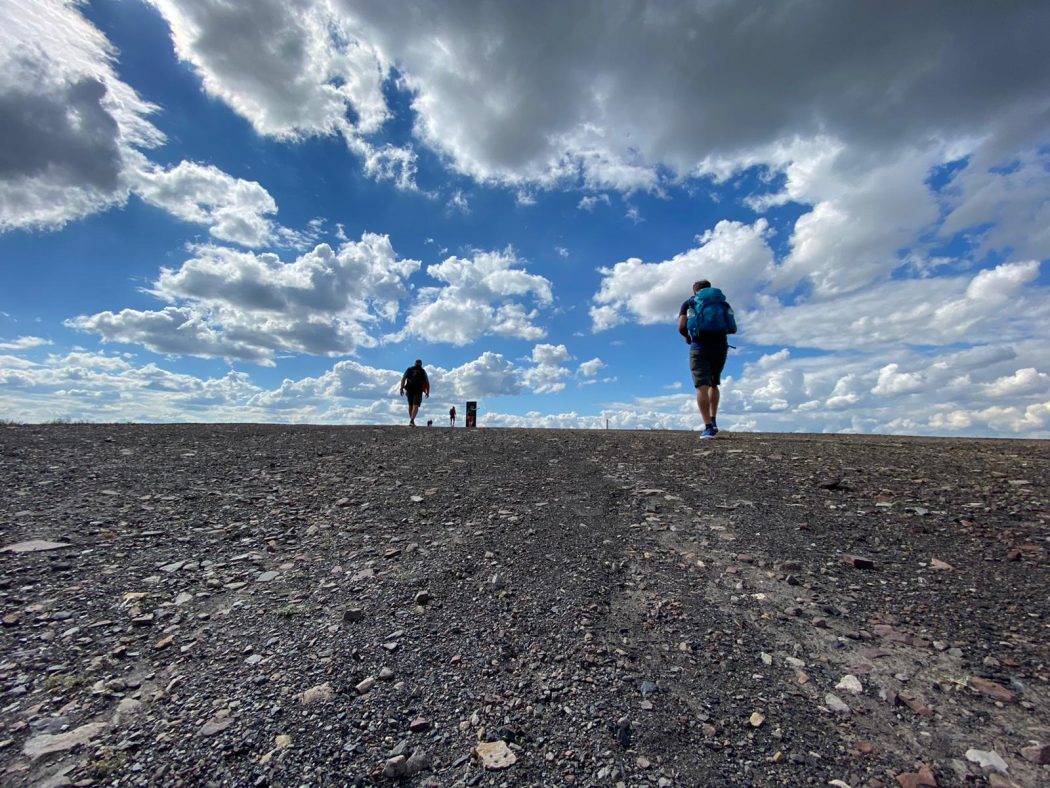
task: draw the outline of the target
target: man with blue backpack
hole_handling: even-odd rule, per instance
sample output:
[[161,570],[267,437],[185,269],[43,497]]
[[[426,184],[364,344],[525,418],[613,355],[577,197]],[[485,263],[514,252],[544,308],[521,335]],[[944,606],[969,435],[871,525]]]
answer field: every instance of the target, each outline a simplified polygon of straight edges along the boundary
[[697,404],[705,425],[701,439],[714,439],[719,432],[716,420],[719,401],[720,376],[726,361],[728,349],[727,335],[737,332],[734,312],[720,289],[711,287],[710,281],[700,280],[693,284],[693,296],[682,304],[678,322],[678,331],[690,346],[690,368],[697,393]]

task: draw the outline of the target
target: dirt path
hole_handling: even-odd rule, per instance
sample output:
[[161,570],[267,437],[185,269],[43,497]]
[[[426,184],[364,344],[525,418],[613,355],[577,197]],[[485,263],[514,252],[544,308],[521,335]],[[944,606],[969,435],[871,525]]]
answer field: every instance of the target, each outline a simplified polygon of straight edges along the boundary
[[[37,538],[70,544],[53,550],[0,554],[0,724],[0,769],[4,783],[284,785],[408,784],[413,785],[823,785],[837,779],[850,786],[919,784],[922,765],[942,784],[1039,785],[1050,777],[1033,742],[1050,743],[1050,502],[1050,444],[814,436],[737,435],[706,444],[690,434],[369,428],[56,426],[0,428],[0,547]],[[504,770],[486,770],[472,753],[480,741],[485,755],[516,761]]]

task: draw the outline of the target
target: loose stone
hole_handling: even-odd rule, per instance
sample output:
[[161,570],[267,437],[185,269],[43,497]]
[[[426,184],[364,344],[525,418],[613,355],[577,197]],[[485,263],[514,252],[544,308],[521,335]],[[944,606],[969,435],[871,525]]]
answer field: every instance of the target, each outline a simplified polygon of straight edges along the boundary
[[977,764],[983,769],[987,769],[1004,774],[1008,773],[1008,766],[999,754],[994,751],[985,751],[972,748],[966,751],[965,756],[967,760]]
[[303,705],[314,705],[324,703],[332,699],[334,695],[334,691],[330,684],[326,682],[310,688],[306,690],[301,694],[300,699]]
[[851,713],[850,707],[836,695],[832,693],[827,693],[825,696],[825,705],[832,711],[840,714],[847,715]]
[[1050,744],[1044,743],[1038,743],[1021,749],[1022,756],[1027,760],[1035,764],[1044,765],[1050,764]]
[[508,768],[517,762],[517,757],[504,740],[499,740],[492,742],[479,742],[474,749],[475,756],[486,770],[502,770]]
[[836,685],[836,689],[848,692],[852,694],[861,694],[863,691],[863,686],[857,677],[847,673]]

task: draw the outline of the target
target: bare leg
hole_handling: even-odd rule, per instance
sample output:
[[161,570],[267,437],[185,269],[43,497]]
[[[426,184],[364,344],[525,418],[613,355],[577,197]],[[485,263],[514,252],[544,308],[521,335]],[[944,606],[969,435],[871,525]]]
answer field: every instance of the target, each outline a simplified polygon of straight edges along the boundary
[[710,391],[711,387],[705,386],[701,386],[697,388],[697,404],[705,426],[711,423],[710,400]]
[[711,386],[709,389],[709,411],[712,422],[716,419],[720,397],[720,391],[718,386]]

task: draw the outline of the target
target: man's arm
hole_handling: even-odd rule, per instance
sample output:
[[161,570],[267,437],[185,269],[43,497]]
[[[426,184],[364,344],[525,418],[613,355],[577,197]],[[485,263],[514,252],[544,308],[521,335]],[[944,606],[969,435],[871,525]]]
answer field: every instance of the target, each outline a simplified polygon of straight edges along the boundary
[[399,396],[404,394],[406,384],[407,380],[407,372],[402,378],[400,384],[399,392]]
[[692,342],[687,330],[687,316],[684,314],[680,314],[678,321],[678,332],[684,337],[687,344],[691,344]]

